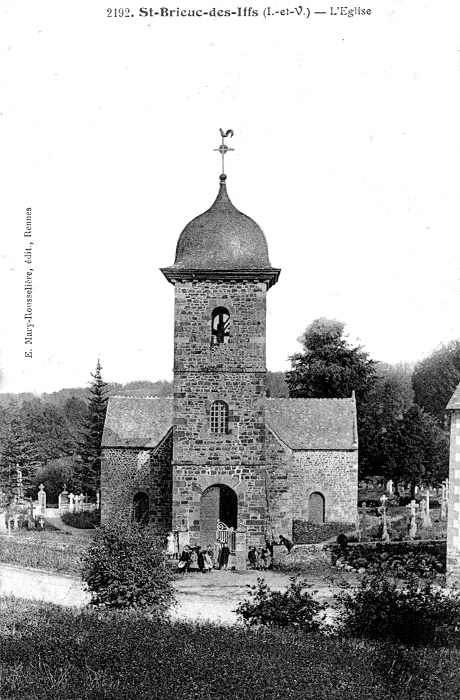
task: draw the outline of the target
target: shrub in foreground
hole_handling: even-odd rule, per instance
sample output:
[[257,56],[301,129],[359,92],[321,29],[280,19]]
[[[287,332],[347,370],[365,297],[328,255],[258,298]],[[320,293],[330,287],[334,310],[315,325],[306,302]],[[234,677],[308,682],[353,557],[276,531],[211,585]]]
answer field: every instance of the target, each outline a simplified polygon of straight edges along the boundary
[[169,573],[164,564],[164,555],[165,535],[150,526],[143,526],[137,523],[130,524],[115,522],[99,528],[84,558],[82,568],[82,576],[87,588],[92,594],[91,603],[96,606],[112,608],[153,608],[159,613],[165,612],[173,602],[174,596]]
[[459,650],[407,649],[380,643],[302,633],[300,629],[254,628],[164,621],[138,611],[83,611],[30,601],[0,598],[1,659],[0,694],[1,699],[49,700],[54,697],[69,700],[208,700],[280,700],[317,699],[344,700],[458,700],[458,681],[460,654]]
[[249,598],[238,605],[235,611],[248,626],[260,625],[278,627],[299,627],[308,632],[317,632],[323,624],[319,614],[324,611],[326,606],[315,600],[309,591],[310,587],[305,580],[298,580],[295,576],[290,578],[290,585],[286,591],[272,591],[262,578],[258,578],[256,586],[249,586]]
[[447,592],[427,581],[423,581],[413,576],[407,579],[403,587],[399,587],[394,580],[382,574],[365,576],[358,589],[344,591],[336,597],[342,607],[337,632],[349,636],[392,641],[411,646],[437,646],[460,643],[460,594],[456,592]]

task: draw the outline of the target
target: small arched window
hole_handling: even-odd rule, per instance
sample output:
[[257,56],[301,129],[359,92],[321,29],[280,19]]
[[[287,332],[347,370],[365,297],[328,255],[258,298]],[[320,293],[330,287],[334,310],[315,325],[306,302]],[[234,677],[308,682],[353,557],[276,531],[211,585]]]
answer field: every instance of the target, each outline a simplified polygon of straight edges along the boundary
[[144,492],[139,492],[134,495],[133,500],[133,508],[132,517],[134,521],[143,524],[147,524],[149,521],[149,499],[148,495]]
[[223,401],[216,401],[211,405],[210,422],[210,429],[212,433],[224,434],[228,432],[228,405]]
[[312,492],[309,498],[309,502],[308,521],[315,524],[323,524],[325,520],[325,500],[323,494],[319,492]]
[[212,313],[211,336],[211,346],[228,343],[229,339],[229,332],[230,318],[229,311],[224,307],[216,307]]

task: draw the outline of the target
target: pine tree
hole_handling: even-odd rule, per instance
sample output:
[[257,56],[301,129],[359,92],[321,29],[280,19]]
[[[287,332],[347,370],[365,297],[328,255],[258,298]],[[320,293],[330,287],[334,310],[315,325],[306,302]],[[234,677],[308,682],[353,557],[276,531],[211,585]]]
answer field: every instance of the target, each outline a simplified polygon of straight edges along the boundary
[[108,400],[106,393],[107,384],[102,379],[101,372],[102,368],[98,357],[95,373],[91,373],[92,381],[89,388],[88,407],[89,414],[86,426],[86,437],[82,446],[82,458],[81,471],[78,477],[78,485],[84,493],[93,496],[100,487],[101,453],[101,445]]
[[10,490],[16,485],[17,467],[21,470],[23,478],[23,484],[27,491],[30,487],[34,476],[41,462],[38,453],[33,436],[20,408],[16,407],[10,407],[8,424],[4,432],[4,440],[0,471],[0,487]]

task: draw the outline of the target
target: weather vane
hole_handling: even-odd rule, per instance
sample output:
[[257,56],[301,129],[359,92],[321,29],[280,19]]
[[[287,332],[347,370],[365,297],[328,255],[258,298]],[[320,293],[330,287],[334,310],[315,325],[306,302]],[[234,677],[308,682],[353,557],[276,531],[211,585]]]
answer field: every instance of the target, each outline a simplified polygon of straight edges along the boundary
[[219,152],[222,157],[222,175],[226,174],[225,173],[224,166],[224,158],[228,151],[232,151],[235,150],[226,145],[224,140],[228,137],[233,137],[234,133],[231,129],[224,132],[221,127],[220,132],[222,139],[222,143],[220,147],[214,150]]

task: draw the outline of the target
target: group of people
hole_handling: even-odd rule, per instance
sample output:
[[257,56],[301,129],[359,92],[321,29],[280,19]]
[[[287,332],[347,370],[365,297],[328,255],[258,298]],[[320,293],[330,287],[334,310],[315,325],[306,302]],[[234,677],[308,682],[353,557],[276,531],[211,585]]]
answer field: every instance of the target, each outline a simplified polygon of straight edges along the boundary
[[[215,568],[225,570],[235,568],[235,555],[231,553],[230,549],[226,543],[224,543],[216,547],[216,552],[210,544],[207,548],[202,548],[198,546],[191,547],[187,545],[184,547],[179,557],[178,566],[178,571],[183,574],[197,572],[205,574],[210,572]],[[268,545],[264,547],[257,547],[253,546],[249,547],[248,555],[248,568],[259,570],[266,570],[272,567],[272,554]]]
[[209,544],[207,548],[201,548],[200,546],[190,547],[187,544],[182,551],[179,558],[178,567],[179,572],[184,574],[187,572],[200,572],[204,574],[210,572],[215,568],[223,569],[227,570],[229,564],[230,550],[227,544],[224,544],[220,547],[216,558],[213,548]]
[[272,559],[271,552],[268,546],[266,547],[258,547],[253,546],[249,548],[248,557],[248,568],[259,570],[266,570],[272,567]]

